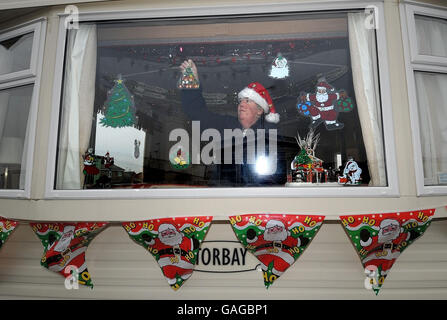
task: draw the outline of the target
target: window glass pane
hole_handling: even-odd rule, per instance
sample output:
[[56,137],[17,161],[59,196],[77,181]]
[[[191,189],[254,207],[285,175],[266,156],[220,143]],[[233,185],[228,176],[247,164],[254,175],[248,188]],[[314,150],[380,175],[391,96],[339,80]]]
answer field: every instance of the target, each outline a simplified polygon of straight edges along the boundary
[[417,40],[419,54],[435,56],[442,57],[447,57],[447,20],[445,19],[435,18],[417,15],[415,17]]
[[0,189],[24,189],[23,184],[25,172],[24,153],[26,142],[26,132],[31,99],[34,86],[30,85],[0,91]]
[[420,122],[420,135],[425,183],[425,185],[447,185],[447,94],[446,90],[447,86],[447,75],[427,72],[415,72],[419,116]]
[[28,69],[30,68],[31,54],[32,53],[33,37],[34,34],[32,32],[5,40],[0,42],[0,75],[2,75]]
[[[338,182],[363,186],[387,186],[374,30],[364,29],[364,12],[323,14],[286,15],[190,20],[108,22],[95,25],[81,24],[79,29],[69,31],[61,112],[56,185],[57,189],[268,186],[297,187],[316,184],[321,187],[340,186]],[[309,138],[310,127],[319,139],[317,143],[299,147],[299,139]],[[189,67],[180,68],[182,62],[190,58],[197,68],[197,74]],[[344,174],[344,168],[351,158],[359,165]]]

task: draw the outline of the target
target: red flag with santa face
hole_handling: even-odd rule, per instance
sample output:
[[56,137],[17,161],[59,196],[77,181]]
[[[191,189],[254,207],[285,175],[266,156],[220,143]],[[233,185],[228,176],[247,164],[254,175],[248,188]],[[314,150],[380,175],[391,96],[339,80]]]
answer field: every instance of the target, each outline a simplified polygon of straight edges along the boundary
[[89,273],[85,259],[85,253],[89,244],[97,234],[104,230],[107,225],[105,222],[80,222],[78,223],[30,223],[31,227],[41,241],[44,247],[44,253],[41,260],[41,265],[48,269],[59,273],[66,278],[70,277],[75,272],[77,273],[73,279],[78,279],[78,283],[93,288],[93,284]]
[[428,209],[405,212],[371,214],[363,215],[352,215],[340,216],[341,221],[354,246],[358,253],[366,273],[365,287],[374,291],[376,295],[379,293],[384,281],[396,260],[403,251],[426,231],[430,224],[436,209]]
[[230,216],[230,222],[237,237],[243,246],[256,256],[261,263],[261,268],[263,272],[264,282],[266,289],[293,264],[301,255],[315,237],[323,222],[325,217],[318,215],[296,215],[274,214],[248,214],[242,215]]
[[133,222],[126,222],[122,224],[131,239],[148,250],[154,257],[161,268],[162,272],[172,289],[176,290],[180,288],[183,284],[192,274],[197,258],[200,245],[204,239],[211,223],[213,217],[200,216],[198,217],[181,217],[157,219]]

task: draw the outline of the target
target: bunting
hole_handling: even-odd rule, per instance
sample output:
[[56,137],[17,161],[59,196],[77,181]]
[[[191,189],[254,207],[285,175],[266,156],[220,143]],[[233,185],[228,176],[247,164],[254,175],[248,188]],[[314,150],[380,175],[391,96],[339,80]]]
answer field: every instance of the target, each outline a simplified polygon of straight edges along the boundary
[[248,214],[246,215],[238,215],[230,217],[230,222],[237,237],[243,246],[247,248],[251,253],[255,255],[260,262],[263,273],[265,287],[268,289],[270,285],[288,269],[301,255],[315,237],[324,220],[324,216],[289,215],[279,214]]
[[88,246],[95,236],[101,232],[107,225],[107,223],[101,222],[91,223],[81,222],[79,223],[29,223],[33,230],[41,241],[44,247],[44,253],[41,260],[41,265],[48,269],[59,273],[66,278],[78,279],[77,283],[93,288],[93,284],[89,273],[85,259],[85,253]]
[[173,290],[178,290],[186,280],[190,278],[193,272],[197,259],[198,252],[201,244],[204,239],[212,221],[212,217],[198,216],[200,217],[184,217],[156,219],[134,222],[126,222],[121,224],[128,233],[130,238],[150,252],[156,260],[160,267],[165,278]]
[[3,245],[16,227],[17,226],[17,222],[16,221],[5,219],[7,218],[0,217],[0,249],[1,249]]
[[358,254],[367,274],[366,287],[373,290],[377,295],[396,260],[403,251],[424,233],[429,226],[432,218],[436,210],[434,209],[416,211],[376,214],[341,216],[339,217]]

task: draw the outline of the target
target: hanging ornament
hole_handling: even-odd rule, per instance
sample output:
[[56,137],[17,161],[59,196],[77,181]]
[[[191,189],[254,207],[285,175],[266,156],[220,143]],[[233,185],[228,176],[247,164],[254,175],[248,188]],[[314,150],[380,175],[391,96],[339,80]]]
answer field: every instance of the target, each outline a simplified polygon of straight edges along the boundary
[[0,217],[0,249],[16,227],[18,223],[18,222],[6,219],[7,218]]
[[136,122],[136,112],[133,97],[125,85],[120,75],[118,79],[119,80],[115,80],[115,84],[113,88],[109,92],[107,100],[105,104],[105,117],[100,120],[100,123],[105,127],[122,128],[120,127],[134,126]]
[[199,80],[196,77],[191,67],[187,67],[182,73],[181,77],[178,81],[177,86],[180,89],[195,89],[199,88],[200,84]]
[[133,222],[126,222],[122,224],[124,228],[128,233],[130,238],[150,252],[154,256],[171,288],[175,290],[179,289],[183,284],[192,274],[197,258],[201,243],[204,239],[213,217],[199,216],[201,217],[170,218]]
[[396,260],[402,252],[426,231],[430,224],[435,211],[434,209],[426,210],[392,213],[344,216],[340,216],[340,219],[361,260],[367,276],[365,280],[365,287],[374,291],[377,295]]
[[300,256],[314,238],[324,219],[324,216],[303,216],[277,214],[253,215],[246,215],[230,216],[230,222],[237,237],[243,246],[256,256],[261,263],[261,267],[263,274],[266,289],[293,264]]
[[72,276],[75,271],[77,275],[73,278],[78,278],[78,283],[93,288],[93,284],[88,271],[85,259],[85,253],[88,246],[95,236],[101,232],[108,224],[103,222],[93,223],[31,223],[30,225],[44,246],[44,253],[41,260],[41,265],[48,269],[59,273],[66,278]]

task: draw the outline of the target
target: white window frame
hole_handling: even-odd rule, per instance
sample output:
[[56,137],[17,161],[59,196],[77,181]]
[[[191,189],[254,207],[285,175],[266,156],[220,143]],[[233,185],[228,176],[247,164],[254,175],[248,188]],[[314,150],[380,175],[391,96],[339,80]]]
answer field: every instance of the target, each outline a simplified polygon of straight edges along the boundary
[[46,28],[46,18],[42,17],[17,26],[0,31],[0,41],[6,40],[12,38],[28,33],[33,32],[33,40],[31,57],[30,62],[30,66],[27,70],[22,70],[3,75],[0,75],[0,90],[7,89],[11,89],[27,85],[33,85],[33,91],[30,104],[28,119],[28,125],[26,134],[28,141],[27,149],[22,150],[26,155],[26,160],[24,189],[0,189],[0,198],[31,198],[31,186],[35,140],[37,117],[37,113],[40,89],[40,81],[42,66]]
[[435,18],[447,19],[447,8],[440,7],[411,1],[406,1],[400,4],[400,10],[404,48],[406,73],[412,133],[416,183],[418,196],[426,196],[447,195],[447,186],[426,186],[424,182],[424,173],[422,157],[422,146],[420,136],[420,131],[415,76],[415,71],[442,73],[447,75],[447,57],[438,57],[419,54],[417,46],[415,15],[420,15]]
[[67,31],[64,26],[66,17],[65,13],[60,14],[60,19],[53,94],[53,104],[49,143],[49,152],[46,181],[45,198],[50,199],[106,199],[115,198],[119,199],[148,198],[195,198],[286,197],[290,198],[303,197],[398,197],[399,193],[395,149],[388,61],[383,0],[379,1],[335,0],[331,1],[324,0],[310,3],[283,3],[248,5],[218,6],[208,7],[196,7],[124,11],[80,12],[79,22],[95,22],[111,20],[122,20],[160,18],[176,18],[193,16],[198,17],[210,17],[222,15],[258,14],[295,12],[325,11],[338,10],[365,10],[375,8],[376,12],[375,16],[381,24],[377,30],[378,60],[380,73],[381,99],[382,112],[388,187],[313,187],[297,188],[289,187],[217,188],[184,188],[156,189],[60,190],[54,189],[59,115],[62,90],[63,70],[65,43]]

